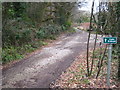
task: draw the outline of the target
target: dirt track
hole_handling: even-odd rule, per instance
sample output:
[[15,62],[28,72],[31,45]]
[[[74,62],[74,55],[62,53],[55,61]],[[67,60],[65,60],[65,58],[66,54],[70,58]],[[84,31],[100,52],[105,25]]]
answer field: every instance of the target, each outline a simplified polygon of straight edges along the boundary
[[[3,71],[3,87],[6,88],[43,88],[48,88],[51,82],[53,82],[59,77],[62,72],[66,70],[74,60],[76,56],[82,53],[82,52],[86,52],[86,48],[87,38],[88,33],[83,31],[77,31],[76,33],[72,34],[66,34],[60,37],[58,41],[57,42],[53,42],[53,45],[51,46],[46,47],[41,50],[34,55],[19,62],[13,66],[8,69],[4,70]],[[91,35],[90,44],[91,42],[90,46],[92,49],[93,45],[95,35],[93,34]],[[98,44],[100,40],[101,42],[101,38],[102,37],[98,36],[99,38],[97,42]]]

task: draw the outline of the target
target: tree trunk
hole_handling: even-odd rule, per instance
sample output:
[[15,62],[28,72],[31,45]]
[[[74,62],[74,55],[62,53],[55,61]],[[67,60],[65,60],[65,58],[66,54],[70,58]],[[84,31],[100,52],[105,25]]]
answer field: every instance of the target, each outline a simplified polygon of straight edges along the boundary
[[88,37],[87,46],[87,57],[86,55],[87,61],[87,76],[90,76],[89,67],[89,44],[91,32],[92,26],[92,22],[93,12],[94,6],[94,2],[93,0],[91,13],[90,22],[89,33]]

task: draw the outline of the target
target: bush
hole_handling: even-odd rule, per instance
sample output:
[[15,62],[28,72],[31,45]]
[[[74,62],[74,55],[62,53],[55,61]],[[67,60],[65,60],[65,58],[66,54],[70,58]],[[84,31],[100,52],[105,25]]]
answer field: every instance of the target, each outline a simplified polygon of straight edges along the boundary
[[12,46],[3,48],[2,55],[2,60],[3,64],[5,64],[11,61],[23,58],[24,56],[23,55],[31,52],[35,50],[41,46],[46,45],[47,45],[47,43],[43,41],[39,40],[40,41],[35,41],[29,44],[21,45],[23,46],[19,47],[21,46],[17,47],[13,46],[15,47]]
[[34,32],[32,29],[28,28],[25,22],[18,21],[20,22],[16,21],[10,21],[10,22],[6,24],[6,28],[3,28],[2,34],[3,33],[2,37],[3,41],[3,47],[7,45],[7,46],[11,45],[18,46],[26,43],[27,42],[31,42]]
[[36,33],[37,38],[40,39],[50,39],[54,37],[56,35],[60,33],[62,29],[61,28],[60,26],[54,25],[49,25],[47,26],[42,26]]
[[69,21],[68,20],[65,24],[65,25],[68,29],[71,25],[71,22]]
[[2,54],[2,63],[4,64],[13,60],[19,59],[23,58],[23,55],[20,54],[16,51],[20,51],[16,49],[18,48],[15,48],[11,46],[12,47],[5,47],[7,48],[3,49]]

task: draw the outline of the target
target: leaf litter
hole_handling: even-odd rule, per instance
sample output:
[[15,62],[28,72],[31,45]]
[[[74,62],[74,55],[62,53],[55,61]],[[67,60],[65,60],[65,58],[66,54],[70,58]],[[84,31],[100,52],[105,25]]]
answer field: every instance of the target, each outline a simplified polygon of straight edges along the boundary
[[[89,77],[87,77],[86,66],[86,53],[83,53],[78,56],[77,56],[75,60],[67,70],[66,68],[66,71],[61,74],[59,78],[55,81],[55,83],[50,85],[51,88],[108,88],[106,80],[107,70],[107,60],[104,60],[103,63],[100,74],[99,75],[97,79],[96,80],[96,75],[98,70],[97,66],[98,62],[98,57],[95,58],[94,63],[92,75]],[[120,83],[117,79],[117,64],[118,64],[116,60],[113,60],[111,64],[111,71],[110,84],[111,82],[110,88],[117,89],[119,89],[120,87]],[[91,58],[89,58],[89,67],[91,64]],[[92,56],[92,50],[90,50],[90,56]],[[100,50],[95,50],[98,51]],[[97,53],[96,55],[98,55]]]

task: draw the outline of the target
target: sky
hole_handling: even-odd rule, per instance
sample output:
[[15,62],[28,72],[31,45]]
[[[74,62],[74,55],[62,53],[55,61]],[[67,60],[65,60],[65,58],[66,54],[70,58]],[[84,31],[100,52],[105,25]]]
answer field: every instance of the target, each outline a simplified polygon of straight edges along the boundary
[[[91,9],[93,0],[85,0],[87,3],[86,4],[82,6],[83,7],[78,10],[81,10],[87,11],[91,12]],[[98,8],[97,8],[99,5],[99,0],[95,0],[94,9],[94,13],[97,12]],[[80,0],[80,1],[81,1],[82,0]]]

